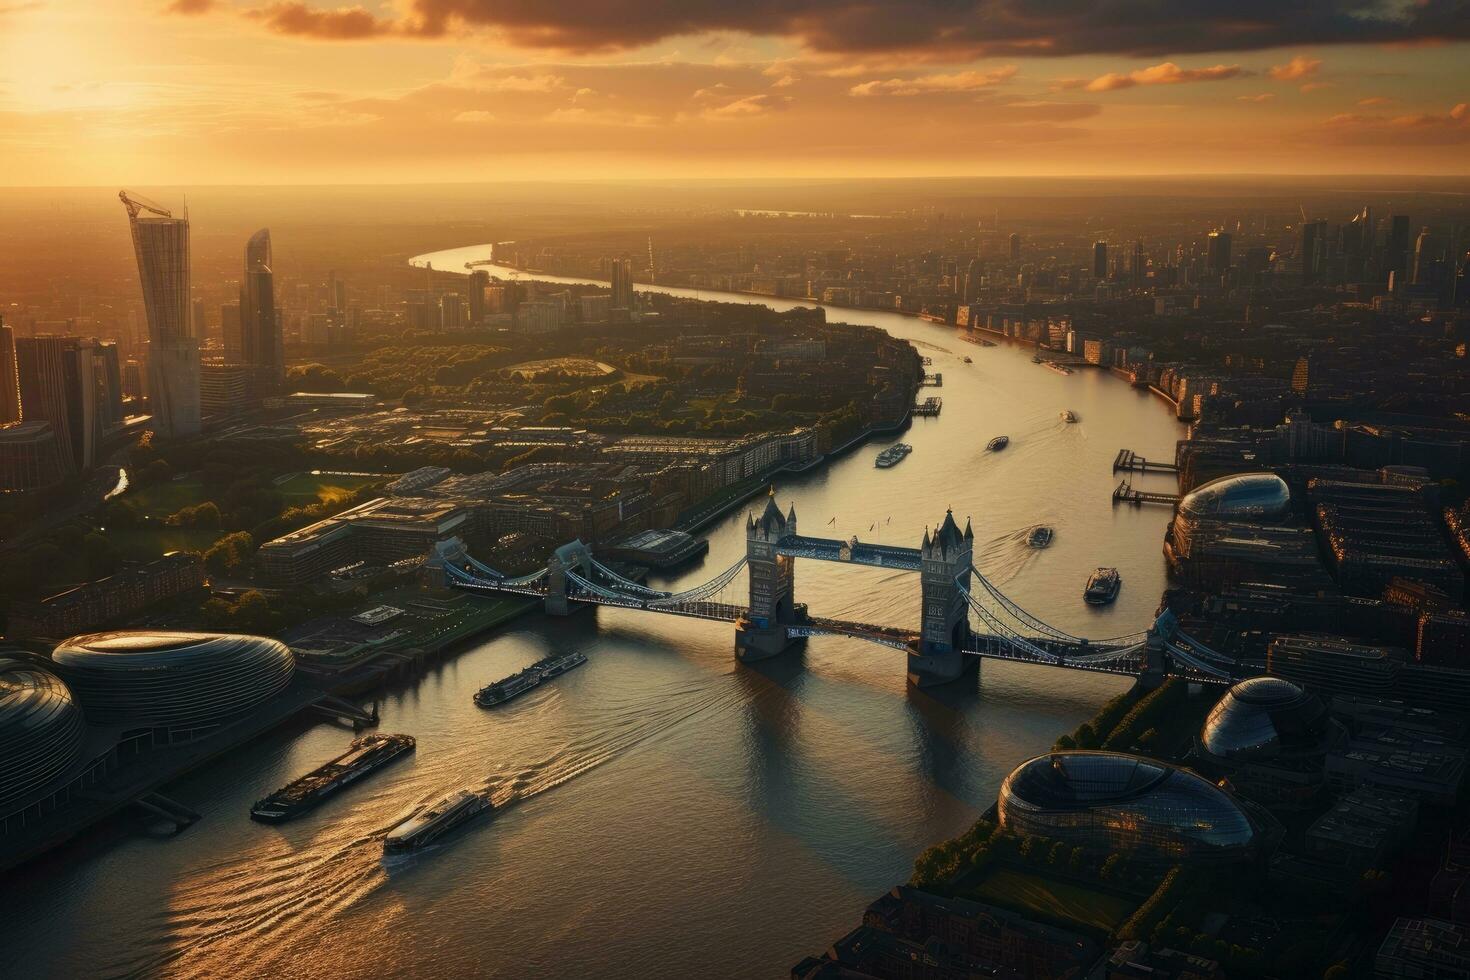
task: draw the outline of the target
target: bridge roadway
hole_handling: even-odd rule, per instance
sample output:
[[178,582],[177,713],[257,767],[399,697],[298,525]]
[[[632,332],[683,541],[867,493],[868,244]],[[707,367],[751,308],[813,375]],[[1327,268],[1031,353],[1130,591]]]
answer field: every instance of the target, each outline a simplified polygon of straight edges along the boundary
[[919,572],[921,566],[921,554],[920,549],[867,543],[854,539],[847,541],[788,534],[777,543],[777,552],[787,556]]

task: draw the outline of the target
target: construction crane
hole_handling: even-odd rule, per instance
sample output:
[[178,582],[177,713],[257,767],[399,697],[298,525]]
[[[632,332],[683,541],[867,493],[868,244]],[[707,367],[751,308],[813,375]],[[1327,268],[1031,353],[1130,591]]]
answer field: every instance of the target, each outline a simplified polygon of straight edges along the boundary
[[173,218],[172,212],[139,195],[131,195],[125,190],[119,191],[119,197],[128,212],[130,219],[136,219],[141,211],[147,211],[160,217]]

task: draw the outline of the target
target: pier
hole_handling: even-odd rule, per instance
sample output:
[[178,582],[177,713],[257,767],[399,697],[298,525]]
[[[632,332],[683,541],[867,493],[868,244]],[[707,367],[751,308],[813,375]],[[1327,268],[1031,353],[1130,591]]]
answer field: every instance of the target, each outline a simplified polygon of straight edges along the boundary
[[1179,499],[1179,495],[1175,494],[1135,490],[1125,478],[1114,491],[1112,497],[1114,505],[1124,503],[1140,506],[1144,504],[1162,504],[1172,506],[1176,505]]
[[913,407],[912,414],[917,417],[939,417],[942,407],[942,398],[935,396],[927,397],[923,402],[917,404]]
[[1173,464],[1154,462],[1150,461],[1128,449],[1120,449],[1114,461],[1112,469],[1114,473],[1121,471],[1146,473],[1151,472],[1175,474],[1179,472],[1178,467]]

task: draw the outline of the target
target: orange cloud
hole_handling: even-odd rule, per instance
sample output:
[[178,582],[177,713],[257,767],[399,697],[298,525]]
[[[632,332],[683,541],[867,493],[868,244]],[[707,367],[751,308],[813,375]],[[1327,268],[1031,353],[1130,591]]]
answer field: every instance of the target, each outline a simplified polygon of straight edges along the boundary
[[1218,64],[1214,66],[1201,68],[1184,68],[1173,62],[1165,62],[1160,64],[1126,73],[1109,73],[1090,79],[1065,79],[1057,83],[1057,87],[1065,89],[1079,88],[1092,92],[1105,92],[1143,86],[1181,84],[1185,83],[1226,80],[1253,74],[1239,65]]
[[966,71],[949,74],[934,74],[909,78],[894,78],[886,80],[874,80],[852,86],[849,90],[850,95],[864,97],[880,95],[913,96],[930,94],[971,92],[1001,84],[1016,76],[1018,69],[1016,65],[1009,65],[986,72]]
[[[397,28],[392,21],[380,18],[361,6],[318,9],[298,0],[279,0],[264,7],[245,11],[245,16],[259,21],[269,30],[278,34],[332,40],[358,40],[392,34]],[[186,3],[194,0],[181,0]]]
[[1391,104],[1397,100],[1387,97],[1376,96],[1364,98],[1358,101],[1357,105],[1361,107],[1376,107]]
[[1290,59],[1286,64],[1274,66],[1269,71],[1270,77],[1278,81],[1295,81],[1315,75],[1320,69],[1323,63],[1320,59],[1316,59],[1301,55],[1297,55]]
[[165,13],[184,15],[198,15],[210,12],[215,6],[214,0],[173,0],[164,9]]
[[1264,103],[1272,101],[1275,99],[1274,93],[1261,93],[1254,95],[1247,95],[1237,96],[1237,101],[1256,103]]

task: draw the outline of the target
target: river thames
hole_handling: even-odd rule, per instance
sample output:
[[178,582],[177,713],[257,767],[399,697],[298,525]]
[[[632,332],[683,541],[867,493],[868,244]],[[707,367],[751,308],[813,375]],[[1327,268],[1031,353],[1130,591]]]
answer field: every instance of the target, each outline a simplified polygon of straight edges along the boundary
[[[327,725],[278,733],[228,755],[168,791],[204,818],[177,838],[160,840],[109,834],[104,842],[71,846],[12,875],[0,888],[6,910],[0,973],[9,976],[499,976],[776,977],[858,924],[865,904],[906,877],[919,850],[964,828],[992,803],[1004,774],[1089,716],[1127,679],[991,661],[953,685],[919,692],[906,686],[903,654],[858,640],[824,637],[756,667],[735,664],[731,626],[601,607],[561,621],[530,615],[483,639],[382,703],[381,731],[414,734],[418,752],[296,822],[268,828],[247,819],[251,802],[343,749],[351,735]],[[874,440],[825,467],[775,483],[781,507],[794,504],[803,532],[913,546],[949,509],[974,522],[976,566],[1030,612],[1078,636],[1108,637],[1147,627],[1166,582],[1161,546],[1168,508],[1113,507],[1111,461],[1120,447],[1169,460],[1183,431],[1164,402],[1098,370],[1064,376],[1034,364],[1022,347],[963,344],[952,329],[891,313],[830,309],[829,320],[873,324],[917,344],[944,376],[944,413],[899,435],[915,452],[893,470],[874,469],[873,454],[896,439]],[[796,568],[797,597],[816,614],[898,626],[918,624],[916,576],[807,561]],[[461,787],[489,787],[512,804],[408,862],[384,863],[379,838],[407,809]],[[492,712],[471,704],[476,689],[544,655],[582,650],[589,663]],[[658,586],[694,586],[743,555],[745,507],[707,527],[709,555]],[[1097,609],[1080,598],[1088,574],[1096,565],[1117,565],[1124,581],[1117,603]],[[438,269],[459,270],[487,246],[422,255]],[[1057,529],[1049,549],[1028,548],[1027,532],[1042,522]],[[700,298],[757,302],[780,309],[811,304],[700,292]],[[985,443],[1005,433],[1011,446],[992,454]],[[1136,484],[1171,490],[1170,481],[1150,477]]]

